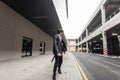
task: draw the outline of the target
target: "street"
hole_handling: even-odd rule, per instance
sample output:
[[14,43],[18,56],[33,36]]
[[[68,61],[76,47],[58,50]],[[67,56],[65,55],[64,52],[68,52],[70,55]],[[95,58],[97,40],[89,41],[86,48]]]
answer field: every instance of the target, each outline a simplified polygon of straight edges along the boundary
[[76,58],[79,64],[83,70],[86,75],[88,79],[89,80],[120,80],[120,59],[114,58],[110,58],[106,57],[93,54],[82,53],[78,52],[73,52],[73,54]]

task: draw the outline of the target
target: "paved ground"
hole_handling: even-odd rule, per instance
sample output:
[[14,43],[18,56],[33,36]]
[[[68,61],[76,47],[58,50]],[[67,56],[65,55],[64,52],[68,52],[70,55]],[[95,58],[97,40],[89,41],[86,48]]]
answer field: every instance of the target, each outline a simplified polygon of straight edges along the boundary
[[[53,65],[54,64],[50,62],[53,56],[52,54],[50,55],[46,54],[48,55],[42,55],[34,57],[29,57],[15,60],[7,61],[1,61],[0,64],[0,80],[52,80]],[[61,75],[57,73],[57,80],[83,80],[74,60],[73,55],[71,53],[67,52],[68,53],[64,55],[64,62],[62,66],[62,73],[64,74],[61,74]]]
[[86,75],[87,75],[88,79],[89,80],[120,80],[120,59],[118,58],[106,57],[93,54],[82,53],[78,52],[74,52],[73,54],[74,54],[82,68]]
[[[108,55],[107,58],[113,58],[120,59],[120,56],[118,56]],[[104,55],[100,54],[95,54],[99,56],[106,57]]]

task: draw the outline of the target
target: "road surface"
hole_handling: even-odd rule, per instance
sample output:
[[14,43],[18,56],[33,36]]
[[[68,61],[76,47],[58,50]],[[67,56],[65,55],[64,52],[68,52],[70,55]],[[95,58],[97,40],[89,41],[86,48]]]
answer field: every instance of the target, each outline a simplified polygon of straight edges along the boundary
[[77,52],[73,52],[73,54],[76,58],[79,64],[83,70],[86,75],[88,79],[89,80],[120,80],[120,59],[114,58],[110,58],[97,55],[93,54],[83,53]]

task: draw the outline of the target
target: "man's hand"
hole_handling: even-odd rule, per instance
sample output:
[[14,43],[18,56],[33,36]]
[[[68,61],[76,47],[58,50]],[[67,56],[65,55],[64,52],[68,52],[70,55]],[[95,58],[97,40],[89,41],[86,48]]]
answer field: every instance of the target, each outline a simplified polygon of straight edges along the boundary
[[62,56],[62,54],[61,53],[57,53],[57,56]]

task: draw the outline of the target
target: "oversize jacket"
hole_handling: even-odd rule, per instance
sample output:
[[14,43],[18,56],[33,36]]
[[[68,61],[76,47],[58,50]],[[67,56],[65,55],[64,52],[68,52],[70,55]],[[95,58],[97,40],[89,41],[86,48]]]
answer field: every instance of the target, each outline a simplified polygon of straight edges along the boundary
[[56,53],[61,53],[61,54],[66,51],[67,51],[66,45],[63,39],[60,40],[59,36],[57,35],[55,35],[53,39],[53,54],[56,55],[58,54]]

